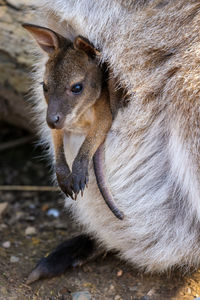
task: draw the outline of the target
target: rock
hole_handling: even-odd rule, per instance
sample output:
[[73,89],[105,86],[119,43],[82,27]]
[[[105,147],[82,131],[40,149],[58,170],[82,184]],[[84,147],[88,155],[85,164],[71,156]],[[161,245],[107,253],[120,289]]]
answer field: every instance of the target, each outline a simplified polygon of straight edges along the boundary
[[90,300],[91,298],[91,294],[87,291],[78,291],[80,292],[76,292],[71,294],[72,296],[72,300]]
[[49,216],[53,216],[54,218],[58,218],[60,214],[58,210],[53,208],[51,210],[50,208],[47,212],[48,217]]
[[122,300],[122,297],[120,295],[116,295],[114,298],[114,300]]
[[5,241],[7,242],[2,243],[2,246],[5,248],[10,248],[11,244],[11,242],[9,241]]
[[115,287],[112,283],[109,287],[108,292],[109,295],[114,295],[115,291]]
[[10,257],[10,261],[11,263],[15,263],[19,262],[19,257],[13,256]]
[[123,274],[123,270],[120,269],[117,273],[117,277],[121,277]]
[[11,226],[16,223],[20,220],[24,218],[24,213],[20,211],[18,211],[8,220],[8,224]]
[[5,224],[3,223],[1,224],[0,225],[0,231],[2,231],[8,228],[9,227]]
[[1,287],[0,290],[0,295],[4,295],[4,296],[8,294],[7,291],[8,290],[4,287]]
[[33,216],[27,216],[25,219],[26,221],[33,222],[35,221],[35,217]]
[[64,287],[58,292],[62,295],[69,294],[69,292],[67,288],[65,287]]
[[26,237],[28,235],[35,235],[36,234],[36,230],[35,227],[29,226],[25,229],[25,233]]
[[36,209],[36,205],[32,203],[30,205],[29,203],[29,208],[33,210]]
[[20,221],[19,220],[24,218],[24,212],[20,211],[17,211],[16,214],[16,221]]
[[46,203],[44,204],[43,204],[41,209],[42,209],[43,212],[45,212],[49,209],[49,205]]
[[2,202],[4,203],[0,203],[0,218],[4,215],[8,207],[8,203],[6,202]]
[[147,294],[147,296],[152,296],[157,293],[156,292],[156,291],[153,287]]

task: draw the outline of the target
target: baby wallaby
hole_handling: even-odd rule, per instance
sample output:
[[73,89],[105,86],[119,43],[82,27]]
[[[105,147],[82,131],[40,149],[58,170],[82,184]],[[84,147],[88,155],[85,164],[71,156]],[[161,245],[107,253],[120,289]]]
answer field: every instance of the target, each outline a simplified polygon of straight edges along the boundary
[[[117,207],[111,194],[106,185],[102,166],[103,146],[106,136],[111,127],[113,118],[119,99],[115,96],[115,92],[109,93],[108,73],[103,67],[99,65],[99,53],[88,40],[80,36],[76,37],[73,43],[57,33],[47,28],[29,24],[23,24],[24,28],[30,32],[40,46],[49,56],[46,66],[43,82],[43,88],[44,94],[47,104],[47,114],[46,118],[48,125],[52,130],[53,139],[55,154],[55,168],[58,182],[60,187],[64,193],[74,199],[80,191],[82,193],[89,180],[88,173],[88,166],[93,157],[94,169],[98,186],[105,201],[117,218],[123,219],[123,214]],[[72,165],[72,171],[68,166],[64,152],[63,137],[65,131],[69,132],[84,134],[86,137],[75,158]]]

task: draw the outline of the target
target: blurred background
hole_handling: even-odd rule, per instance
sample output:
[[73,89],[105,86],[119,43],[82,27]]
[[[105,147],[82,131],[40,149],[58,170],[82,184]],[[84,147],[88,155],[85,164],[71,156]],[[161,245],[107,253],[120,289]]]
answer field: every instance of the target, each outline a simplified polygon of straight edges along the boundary
[[[189,300],[196,298],[200,295],[200,272],[193,273],[192,276],[183,277],[178,273],[173,274],[172,279],[168,274],[151,276],[142,274],[113,256],[107,255],[79,268],[70,270],[60,277],[37,282],[30,286],[26,286],[26,279],[28,274],[42,256],[46,255],[57,245],[68,237],[76,235],[81,230],[73,222],[68,212],[63,210],[63,196],[58,192],[54,191],[50,179],[50,169],[43,150],[36,145],[35,127],[30,118],[30,94],[31,80],[30,73],[33,63],[33,57],[31,53],[31,39],[20,24],[27,22],[34,22],[34,9],[28,0],[0,0],[0,300],[13,299],[38,299],[63,300],[68,299],[79,300],[96,299],[102,300],[106,299],[123,300],[162,300],[166,299]],[[32,11],[28,11],[30,7]]]
[[0,120],[22,128],[32,132],[33,128],[30,123],[30,119],[27,114],[28,109],[27,100],[27,93],[30,86],[30,70],[33,63],[33,58],[30,54],[30,42],[24,30],[20,25],[24,22],[29,22],[31,19],[31,13],[26,12],[25,6],[27,10],[26,0],[15,1],[11,0],[8,1],[0,0],[0,78]]

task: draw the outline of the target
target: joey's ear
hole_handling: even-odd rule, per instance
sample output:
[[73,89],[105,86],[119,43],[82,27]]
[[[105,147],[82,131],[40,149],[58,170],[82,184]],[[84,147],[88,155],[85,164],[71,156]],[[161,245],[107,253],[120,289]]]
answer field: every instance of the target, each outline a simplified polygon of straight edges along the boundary
[[47,28],[35,25],[25,23],[25,24],[22,25],[25,29],[29,31],[29,32],[37,42],[40,47],[49,55],[59,48],[60,40],[60,38],[61,36],[53,31]]
[[75,49],[84,51],[89,57],[94,58],[97,56],[100,56],[101,52],[94,48],[94,47],[87,39],[81,36],[77,36],[75,39],[73,44]]

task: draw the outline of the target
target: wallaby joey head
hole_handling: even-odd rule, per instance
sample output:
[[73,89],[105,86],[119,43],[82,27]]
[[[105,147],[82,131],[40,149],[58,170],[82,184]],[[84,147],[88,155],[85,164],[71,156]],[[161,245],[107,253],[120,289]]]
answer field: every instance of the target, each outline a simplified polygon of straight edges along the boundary
[[65,126],[69,129],[71,128],[76,129],[73,125],[88,108],[93,105],[100,95],[101,91],[102,73],[99,66],[96,62],[96,57],[100,53],[82,37],[76,37],[73,43],[69,40],[54,32],[49,29],[37,26],[26,24],[24,24],[24,27],[31,32],[41,48],[50,56],[46,64],[46,70],[44,75],[43,86],[44,94],[48,105],[47,114],[47,122],[50,128],[60,129]]

